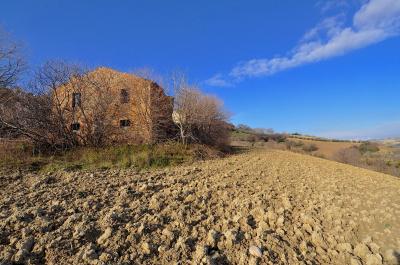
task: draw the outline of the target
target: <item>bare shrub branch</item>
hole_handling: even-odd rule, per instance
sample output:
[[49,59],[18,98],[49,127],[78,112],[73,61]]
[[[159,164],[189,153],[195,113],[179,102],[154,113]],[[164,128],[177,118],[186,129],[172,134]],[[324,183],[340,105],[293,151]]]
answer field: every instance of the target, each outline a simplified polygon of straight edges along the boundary
[[172,81],[175,93],[174,121],[179,130],[181,140],[184,145],[190,142],[197,142],[217,146],[222,146],[227,144],[229,136],[227,121],[229,117],[228,113],[223,109],[223,105],[220,100],[213,96],[203,94],[196,86],[189,85],[184,74],[174,75]]
[[9,87],[14,86],[23,70],[26,68],[26,63],[22,55],[21,50],[21,45],[17,44],[15,41],[11,40],[10,36],[5,31],[0,28],[0,87],[6,88]]

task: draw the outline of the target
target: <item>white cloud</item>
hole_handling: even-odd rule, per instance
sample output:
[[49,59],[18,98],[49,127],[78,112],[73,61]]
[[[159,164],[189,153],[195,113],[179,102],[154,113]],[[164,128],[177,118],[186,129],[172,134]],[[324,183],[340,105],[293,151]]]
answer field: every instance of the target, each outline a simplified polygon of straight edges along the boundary
[[[225,78],[219,73],[215,81],[222,80],[224,82],[213,82],[216,87],[219,84],[237,82],[245,78],[271,75],[281,71],[307,64],[317,62],[334,57],[343,55],[357,49],[362,48],[400,34],[400,0],[370,0],[362,5],[360,9],[354,14],[352,24],[348,26],[344,26],[344,15],[340,14],[336,16],[326,18],[314,28],[306,32],[300,41],[298,46],[293,49],[287,56],[283,56],[272,58],[254,59],[237,64]],[[234,80],[229,82],[227,79]]]
[[224,79],[222,74],[217,74],[215,75],[209,79],[205,80],[205,84],[212,86],[221,87],[228,87],[232,86],[232,83]]
[[330,38],[336,35],[341,31],[344,24],[345,13],[342,13],[335,16],[329,17],[328,17],[323,20],[313,28],[304,34],[302,39],[299,43],[306,43],[304,42],[315,40],[325,36]]
[[360,30],[376,29],[378,28],[382,29],[390,35],[396,35],[400,33],[400,0],[371,0],[371,1],[361,7],[361,8],[355,15],[353,21],[354,27]]

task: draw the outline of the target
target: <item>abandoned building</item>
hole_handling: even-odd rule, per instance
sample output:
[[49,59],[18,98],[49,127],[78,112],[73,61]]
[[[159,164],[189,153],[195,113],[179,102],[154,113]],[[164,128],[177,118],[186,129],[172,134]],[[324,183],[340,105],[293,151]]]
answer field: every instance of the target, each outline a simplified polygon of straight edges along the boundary
[[169,137],[173,128],[172,114],[173,110],[173,98],[166,95],[162,87],[150,80],[131,74],[119,72],[111,69],[102,67],[79,77],[72,78],[70,82],[59,88],[53,97],[55,101],[70,127],[68,128],[83,142],[92,139],[102,138],[112,143],[149,143],[158,141]]

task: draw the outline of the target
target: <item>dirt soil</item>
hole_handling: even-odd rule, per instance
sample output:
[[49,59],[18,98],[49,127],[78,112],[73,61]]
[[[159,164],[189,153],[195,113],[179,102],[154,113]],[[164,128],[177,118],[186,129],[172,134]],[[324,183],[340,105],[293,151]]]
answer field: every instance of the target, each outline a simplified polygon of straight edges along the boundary
[[0,264],[277,264],[400,264],[400,179],[390,176],[310,156],[275,150],[262,150],[216,160],[198,163],[193,165],[139,173],[132,170],[115,170],[91,172],[62,172],[50,175],[20,174],[3,174],[0,178]]

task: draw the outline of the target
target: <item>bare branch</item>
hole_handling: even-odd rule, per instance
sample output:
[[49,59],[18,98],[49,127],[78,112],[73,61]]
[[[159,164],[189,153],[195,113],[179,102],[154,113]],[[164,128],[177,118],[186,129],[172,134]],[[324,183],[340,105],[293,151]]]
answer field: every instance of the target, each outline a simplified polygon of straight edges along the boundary
[[13,86],[17,81],[20,75],[26,68],[26,63],[21,53],[21,45],[18,44],[10,38],[9,34],[8,34],[0,28],[0,87],[4,88]]

